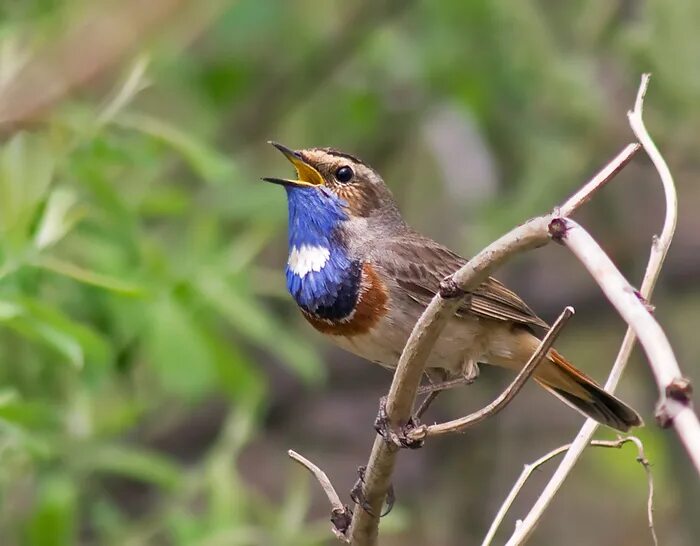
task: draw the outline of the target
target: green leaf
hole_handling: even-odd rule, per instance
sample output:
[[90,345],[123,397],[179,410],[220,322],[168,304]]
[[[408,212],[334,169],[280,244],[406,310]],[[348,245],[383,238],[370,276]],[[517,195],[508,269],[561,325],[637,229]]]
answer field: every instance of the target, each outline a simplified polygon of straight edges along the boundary
[[71,546],[77,543],[77,501],[78,495],[75,482],[65,475],[61,474],[55,474],[42,477],[36,503],[26,529],[27,544],[41,546]]
[[279,357],[306,381],[317,384],[325,378],[325,369],[315,350],[304,340],[292,334],[270,314],[265,312],[261,306],[255,304],[253,300],[243,295],[214,275],[203,274],[197,280],[197,287],[209,305],[220,313],[244,335]]
[[234,172],[234,165],[230,160],[209,148],[185,132],[165,122],[143,114],[121,114],[114,119],[114,123],[122,127],[136,130],[163,142],[171,147],[181,155],[188,163],[192,169],[204,179],[211,182],[217,182],[224,181],[232,176]]
[[173,298],[165,297],[150,306],[149,310],[151,327],[146,340],[146,349],[149,360],[159,377],[160,381],[169,392],[190,398],[197,398],[215,385],[215,371],[211,353],[192,316]]
[[228,394],[232,398],[240,402],[244,401],[255,406],[262,397],[265,391],[265,385],[263,377],[252,362],[244,355],[228,340],[223,339],[214,333],[214,327],[208,324],[204,324],[198,321],[202,340],[206,343],[214,364],[217,375],[217,388]]
[[57,274],[71,278],[82,283],[99,287],[114,292],[130,296],[141,296],[145,295],[146,289],[142,286],[107,275],[89,270],[68,262],[63,261],[57,258],[48,256],[38,256],[30,264]]
[[5,323],[22,335],[28,338],[39,342],[53,349],[60,354],[65,357],[68,362],[77,368],[82,368],[84,364],[84,355],[81,346],[75,339],[61,331],[29,315],[25,315],[9,321]]
[[54,160],[51,150],[46,139],[42,135],[23,133],[17,133],[0,151],[0,231],[12,240],[15,246],[21,245],[28,235],[30,226],[38,207],[45,198],[53,176]]
[[54,406],[38,400],[22,400],[18,396],[11,400],[6,400],[0,404],[0,419],[2,419],[7,423],[11,423],[25,428],[38,429],[51,429],[58,426],[61,422]]
[[82,217],[85,212],[75,207],[77,201],[77,197],[73,192],[63,189],[58,189],[53,191],[50,195],[37,230],[34,236],[34,244],[39,249],[44,249],[54,244],[63,238],[70,230]]
[[130,68],[122,85],[115,91],[114,95],[100,113],[98,119],[98,123],[106,123],[110,121],[120,112],[142,91],[149,85],[149,81],[146,75],[146,73],[150,60],[148,56],[141,54],[134,62]]
[[21,316],[24,312],[24,308],[20,305],[16,303],[8,301],[4,301],[0,300],[0,321],[7,321]]
[[90,362],[95,364],[104,365],[111,355],[111,349],[105,340],[98,334],[87,326],[77,323],[53,307],[33,298],[20,296],[13,301],[0,301],[0,322],[29,338],[38,341],[55,350],[66,358],[74,366],[80,368],[84,365],[86,353],[90,358]]
[[181,486],[184,475],[183,469],[167,457],[156,452],[135,446],[123,445],[96,445],[94,446],[82,446],[80,453],[75,453],[71,455],[75,462],[80,468],[96,472],[116,474],[155,484],[167,489],[176,489]]

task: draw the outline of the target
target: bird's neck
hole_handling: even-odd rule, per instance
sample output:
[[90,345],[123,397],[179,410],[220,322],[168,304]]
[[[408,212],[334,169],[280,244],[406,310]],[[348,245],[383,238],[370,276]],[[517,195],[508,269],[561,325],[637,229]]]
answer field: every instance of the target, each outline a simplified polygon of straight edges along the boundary
[[303,310],[321,318],[330,320],[345,318],[351,314],[357,301],[361,279],[361,262],[350,258],[344,236],[343,225],[348,219],[347,209],[343,201],[324,189],[287,187],[289,215],[289,256],[286,271],[287,286],[290,293]]

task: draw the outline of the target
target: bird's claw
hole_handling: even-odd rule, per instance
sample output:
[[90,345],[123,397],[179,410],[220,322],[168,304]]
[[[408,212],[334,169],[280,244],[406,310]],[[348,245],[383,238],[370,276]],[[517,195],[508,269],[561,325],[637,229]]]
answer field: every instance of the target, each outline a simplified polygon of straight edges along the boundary
[[382,397],[380,401],[378,414],[375,420],[374,427],[378,434],[383,437],[385,441],[391,445],[394,445],[400,448],[417,449],[423,447],[424,443],[424,439],[414,439],[408,434],[420,426],[418,418],[414,417],[409,418],[408,422],[401,426],[399,430],[395,430],[391,425],[386,410],[386,397]]
[[389,486],[385,502],[386,508],[378,516],[374,511],[364,495],[363,489],[366,467],[361,465],[358,469],[358,479],[351,490],[350,495],[352,501],[363,509],[370,515],[376,518],[384,517],[390,513],[395,503],[395,493],[392,485]]

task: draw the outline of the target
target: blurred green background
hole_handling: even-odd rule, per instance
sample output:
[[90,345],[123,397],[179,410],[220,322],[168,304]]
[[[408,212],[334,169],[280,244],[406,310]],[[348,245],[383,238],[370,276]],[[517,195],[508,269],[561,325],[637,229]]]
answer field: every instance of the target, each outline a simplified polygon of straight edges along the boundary
[[[642,71],[654,73],[644,118],[678,179],[680,226],[653,303],[686,372],[699,384],[700,328],[700,161],[700,4],[695,0],[506,0],[380,1],[163,0],[137,1],[3,0],[0,8],[0,545],[332,545],[326,502],[314,481],[286,458],[293,447],[323,466],[345,498],[370,450],[378,398],[388,389],[390,374],[329,346],[303,322],[285,291],[286,211],[284,192],[258,181],[261,176],[286,175],[290,166],[264,142],[272,138],[293,147],[332,146],[358,154],[383,173],[411,224],[468,256],[523,219],[545,212],[573,191],[632,139],[626,120]],[[530,385],[504,413],[462,435],[401,454],[395,480],[399,505],[382,523],[382,544],[477,545],[523,464],[570,440],[583,419]],[[538,528],[532,544],[651,544],[645,514],[646,480],[630,446],[618,451],[589,449]],[[559,348],[592,376],[604,380],[625,328],[581,267],[563,249],[552,246],[515,259],[499,275],[549,321],[568,303],[579,311],[559,341]],[[700,487],[674,435],[654,426],[655,387],[643,356],[636,351],[619,391],[649,423],[639,432],[653,465],[657,532],[664,545],[698,544]],[[634,282],[641,278],[652,234],[661,228],[664,200],[655,172],[642,154],[578,216]],[[443,396],[427,418],[437,420],[460,415],[489,401],[510,376],[498,370],[483,370],[477,385]],[[503,541],[534,499],[551,469],[538,471],[515,504],[496,541]]]

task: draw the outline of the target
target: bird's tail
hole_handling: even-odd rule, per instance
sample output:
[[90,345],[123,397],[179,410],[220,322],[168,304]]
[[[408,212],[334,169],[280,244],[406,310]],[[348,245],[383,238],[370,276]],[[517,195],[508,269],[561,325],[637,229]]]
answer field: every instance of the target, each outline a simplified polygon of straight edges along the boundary
[[556,351],[552,349],[548,354],[546,360],[539,365],[535,373],[535,379],[540,385],[570,406],[586,416],[622,432],[626,432],[630,427],[642,425],[642,421],[637,412],[614,396],[604,390],[593,380],[577,369]]

